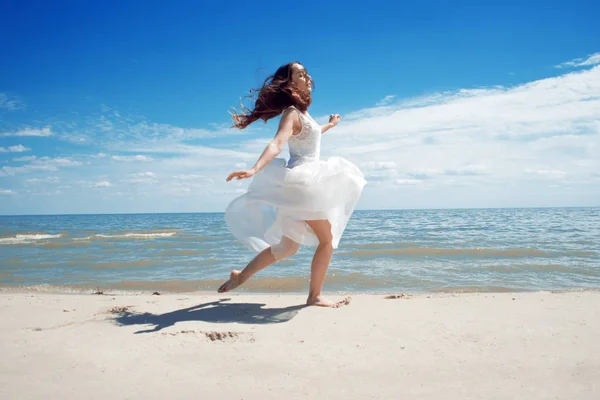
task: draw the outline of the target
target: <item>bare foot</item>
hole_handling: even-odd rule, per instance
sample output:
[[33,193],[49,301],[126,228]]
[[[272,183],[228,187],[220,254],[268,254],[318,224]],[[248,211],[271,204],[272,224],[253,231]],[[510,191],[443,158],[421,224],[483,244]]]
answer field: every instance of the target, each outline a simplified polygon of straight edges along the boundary
[[239,286],[242,282],[240,280],[240,276],[241,272],[236,270],[235,270],[231,272],[229,280],[219,287],[218,292],[220,293],[224,293],[234,289]]
[[351,298],[349,296],[340,301],[336,302],[330,302],[324,299],[320,296],[316,296],[318,297],[307,299],[307,305],[312,306],[328,307],[333,308],[337,308],[350,304]]

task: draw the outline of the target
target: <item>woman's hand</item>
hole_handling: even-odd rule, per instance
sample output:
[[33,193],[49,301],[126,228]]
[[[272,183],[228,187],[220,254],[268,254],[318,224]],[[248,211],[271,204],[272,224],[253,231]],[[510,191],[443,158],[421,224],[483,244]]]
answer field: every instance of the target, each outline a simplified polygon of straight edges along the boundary
[[333,125],[334,126],[336,126],[339,122],[341,120],[341,116],[338,114],[331,114],[329,119],[329,123]]
[[321,126],[321,132],[324,133],[338,124],[341,119],[340,115],[338,114],[331,114],[329,119],[329,123]]
[[227,177],[226,181],[228,182],[235,178],[238,180],[249,178],[253,177],[256,173],[257,172],[253,167],[252,169],[246,170],[237,171],[232,173]]

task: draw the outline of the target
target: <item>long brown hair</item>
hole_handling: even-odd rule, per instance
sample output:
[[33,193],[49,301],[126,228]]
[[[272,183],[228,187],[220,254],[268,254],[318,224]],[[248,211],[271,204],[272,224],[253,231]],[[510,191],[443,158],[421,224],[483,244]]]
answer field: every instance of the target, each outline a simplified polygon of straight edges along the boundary
[[[233,128],[243,129],[259,119],[263,120],[266,124],[268,120],[277,116],[290,106],[294,106],[303,112],[307,110],[313,100],[310,92],[304,92],[299,90],[291,84],[292,65],[302,65],[296,61],[290,63],[283,65],[272,75],[267,78],[260,90],[251,89],[248,98],[253,99],[254,94],[258,93],[254,107],[252,110],[241,104],[242,113],[238,114],[236,110],[232,113],[234,123]],[[314,87],[312,79],[309,84]]]

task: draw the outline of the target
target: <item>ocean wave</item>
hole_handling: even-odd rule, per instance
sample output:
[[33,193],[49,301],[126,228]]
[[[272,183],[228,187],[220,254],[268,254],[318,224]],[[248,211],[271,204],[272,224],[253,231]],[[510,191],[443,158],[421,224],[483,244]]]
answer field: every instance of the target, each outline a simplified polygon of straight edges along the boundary
[[542,272],[551,273],[566,273],[594,277],[600,276],[600,272],[595,269],[588,268],[577,266],[569,266],[557,264],[517,264],[513,265],[502,265],[472,266],[468,269],[476,270],[480,272],[489,271],[503,273],[507,272],[510,273],[538,273]]
[[174,236],[179,233],[176,231],[167,231],[165,232],[129,232],[113,234],[98,234],[80,238],[75,238],[72,240],[81,241],[99,240],[106,239],[149,239],[166,238]]
[[596,255],[596,252],[590,251],[567,251],[559,252],[534,249],[504,249],[482,248],[442,248],[420,247],[409,247],[405,248],[386,249],[384,248],[355,250],[337,253],[341,255],[356,257],[381,257],[390,256],[425,257],[456,256],[461,257],[542,257],[571,256],[575,255],[582,256],[591,256]]
[[63,233],[57,234],[52,234],[41,232],[39,233],[35,232],[30,233],[25,233],[17,234],[13,236],[4,237],[0,238],[0,244],[21,244],[34,243],[41,240],[50,239],[61,238],[67,235]]
[[58,247],[68,247],[69,243],[80,243],[88,241],[103,240],[149,240],[167,238],[177,235],[180,231],[126,231],[122,233],[98,234],[82,237],[72,237],[68,242],[53,242],[48,240],[64,238],[69,234],[63,233],[52,234],[44,232],[34,232],[20,233],[9,236],[0,237],[0,245],[23,245],[32,244],[49,245],[51,248],[53,243]]
[[351,248],[372,250],[377,249],[395,248],[402,247],[404,248],[409,247],[414,247],[418,244],[414,242],[369,242],[367,243],[345,243],[344,246],[346,248]]
[[164,264],[164,262],[160,263],[155,260],[140,259],[142,260],[123,261],[107,262],[99,263],[95,263],[90,267],[93,269],[106,269],[127,268],[146,267],[150,267]]
[[438,288],[434,288],[432,291],[436,293],[497,293],[522,292],[529,292],[533,291],[520,288],[511,287],[503,286],[445,286]]
[[198,256],[202,255],[206,253],[206,251],[198,250],[192,250],[182,249],[180,250],[164,250],[157,253],[156,256],[165,257],[169,257],[173,256],[177,257],[188,256]]

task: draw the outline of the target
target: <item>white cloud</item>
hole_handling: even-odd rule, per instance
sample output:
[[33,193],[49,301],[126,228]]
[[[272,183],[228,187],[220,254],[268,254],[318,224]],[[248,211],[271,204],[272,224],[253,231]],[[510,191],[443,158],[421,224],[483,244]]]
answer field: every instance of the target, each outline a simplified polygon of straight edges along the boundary
[[118,111],[103,105],[101,109],[102,115],[85,117],[76,123],[62,122],[57,125],[59,139],[78,144],[84,144],[110,150],[120,150],[126,152],[133,151],[130,146],[141,147],[160,148],[159,144],[170,144],[226,136],[243,136],[264,131],[265,127],[254,126],[242,131],[232,128],[227,124],[209,124],[210,129],[198,128],[183,128],[168,124],[161,124],[150,121],[146,118],[126,111]]
[[205,177],[204,175],[192,174],[183,174],[181,175],[177,175],[172,177],[179,180],[189,180],[204,179]]
[[110,181],[104,180],[95,182],[93,181],[84,180],[80,180],[74,183],[84,187],[93,188],[104,188],[111,187],[112,185]]
[[480,165],[468,165],[466,166],[461,166],[456,168],[438,169],[415,169],[408,172],[408,175],[414,178],[421,179],[428,179],[440,176],[471,176],[482,175],[486,174],[487,170],[486,166]]
[[33,162],[42,165],[63,166],[61,167],[69,166],[81,166],[83,162],[77,161],[62,157],[52,158],[46,157],[43,157]]
[[409,172],[408,171],[408,175],[414,178],[416,178],[420,180],[423,179],[429,179],[437,176],[444,175],[443,171],[436,169],[420,168],[422,169],[414,169]]
[[[163,154],[175,154],[192,155],[210,157],[221,158],[227,160],[233,158],[257,158],[256,154],[245,151],[241,151],[224,148],[219,148],[197,145],[188,145],[171,142],[169,143],[153,143],[152,146],[146,146],[134,147],[130,150],[148,153]],[[262,151],[268,142],[268,140],[264,139],[259,142],[262,144],[256,147]],[[252,140],[250,144],[246,141],[240,145],[245,147],[249,145],[255,146],[255,140]]]
[[22,109],[24,108],[24,104],[19,100],[16,98],[9,98],[9,96],[3,93],[0,93],[0,109],[6,109],[12,111]]
[[558,179],[563,178],[566,174],[564,171],[547,169],[525,169],[526,173],[549,179]]
[[466,165],[468,166],[463,166],[456,168],[452,168],[444,170],[444,175],[472,176],[477,175],[485,175],[487,172],[487,167],[480,165]]
[[22,162],[32,161],[36,159],[38,157],[34,156],[21,156],[23,157],[19,157],[13,158],[13,161]]
[[463,179],[471,179],[484,174],[494,180],[518,179],[524,170],[542,162],[557,170],[577,159],[595,160],[586,169],[598,165],[597,155],[600,150],[600,76],[600,66],[580,72],[574,72],[509,88],[497,88],[458,91],[453,93],[438,94],[416,100],[405,100],[393,105],[355,112],[358,117],[340,125],[325,136],[322,147],[324,156],[337,155],[345,156],[360,164],[367,171],[381,164],[379,160],[396,163],[395,170],[413,174],[412,178],[422,178],[442,175],[453,175]]
[[389,182],[395,179],[399,175],[396,169],[397,163],[393,161],[370,161],[360,163],[359,166],[365,176],[367,180],[373,184],[378,184],[381,182]]
[[151,178],[126,178],[128,179],[124,179],[120,180],[120,182],[134,184],[153,183],[157,182],[157,181]]
[[152,172],[138,172],[140,173],[135,173],[129,174],[129,176],[134,177],[155,177],[156,175]]
[[108,181],[101,181],[93,184],[93,187],[100,188],[108,187],[112,186],[110,182]]
[[50,127],[46,127],[41,129],[28,128],[18,131],[14,132],[10,132],[0,133],[0,136],[5,137],[15,136],[16,137],[24,137],[28,136],[35,137],[46,137],[54,135]]
[[185,140],[205,138],[213,137],[217,135],[217,132],[205,129],[191,128],[181,128],[168,124],[146,123],[142,123],[133,127],[131,131],[133,134],[141,137],[154,138],[167,138],[173,140]]
[[128,174],[128,178],[122,179],[121,182],[128,183],[140,184],[141,183],[150,183],[157,182],[156,177],[156,175],[152,172],[140,172],[136,173],[132,173]]
[[18,167],[4,166],[0,169],[0,177],[7,176],[13,176],[20,173],[25,173],[30,172],[34,170],[57,171],[59,169],[53,166],[41,165],[35,165],[30,164]]
[[396,97],[395,95],[388,95],[376,103],[376,106],[380,107],[381,106],[385,106],[390,104]]
[[5,176],[12,176],[21,173],[26,173],[34,171],[57,171],[63,167],[69,167],[82,166],[81,162],[62,157],[53,158],[47,157],[35,158],[31,163],[16,167],[10,166],[3,166],[0,170],[0,177]]
[[9,152],[23,152],[30,151],[31,149],[19,144],[20,145],[12,146],[7,147],[9,148],[0,147],[0,153]]
[[573,165],[581,167],[589,167],[594,165],[594,160],[588,159],[576,159],[578,160],[574,160],[570,163]]
[[20,145],[12,146],[8,147],[8,150],[12,152],[23,152],[30,151],[31,149],[19,144]]
[[396,168],[397,164],[393,161],[371,161],[369,162],[363,162],[361,165],[362,168],[368,170],[383,170]]
[[9,189],[0,189],[0,195],[14,195],[17,193]]
[[555,66],[557,68],[566,68],[585,67],[592,66],[600,64],[600,52],[589,55],[585,58],[579,58],[566,62],[560,64]]
[[395,182],[400,185],[414,185],[421,184],[422,182],[421,180],[415,179],[397,179]]
[[54,183],[59,183],[60,181],[59,177],[53,176],[49,176],[51,177],[39,178],[33,178],[25,180],[26,185],[27,184],[32,184],[49,183],[56,184]]
[[112,159],[116,161],[132,162],[139,161],[144,162],[148,162],[153,160],[153,158],[148,156],[142,155],[137,155],[133,156],[112,156]]

